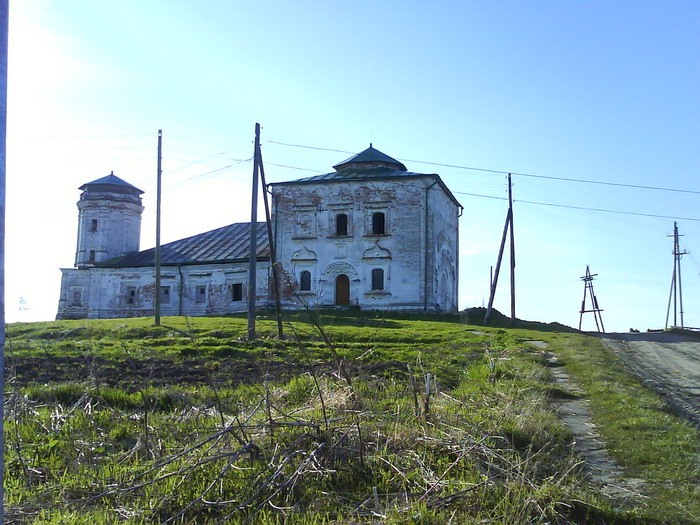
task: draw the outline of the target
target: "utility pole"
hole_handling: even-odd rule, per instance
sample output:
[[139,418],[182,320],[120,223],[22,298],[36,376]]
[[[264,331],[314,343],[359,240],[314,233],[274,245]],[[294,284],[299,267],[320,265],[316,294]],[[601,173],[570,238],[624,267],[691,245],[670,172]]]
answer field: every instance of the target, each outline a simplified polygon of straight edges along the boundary
[[668,328],[668,324],[671,302],[673,300],[674,311],[673,326],[678,327],[677,318],[678,308],[680,305],[680,327],[684,328],[684,316],[682,294],[681,265],[681,257],[689,252],[681,250],[679,244],[679,236],[677,222],[674,222],[674,232],[673,236],[674,240],[673,254],[674,256],[674,267],[672,277],[668,303],[665,328]]
[[260,125],[256,122],[255,129],[254,162],[253,171],[251,209],[250,238],[249,263],[248,296],[248,341],[254,340],[256,336],[255,329],[255,319],[256,297],[257,293],[256,286],[257,241],[257,217],[258,183],[260,156]]
[[513,230],[513,215],[511,174],[508,174],[508,187],[509,205],[498,256],[497,260],[495,274],[494,272],[491,281],[489,301],[483,324],[488,324],[491,316],[503,254],[508,233],[510,232],[510,258],[511,280],[511,326],[515,326],[516,322],[515,311],[515,246]]
[[162,130],[158,130],[157,161],[157,184],[156,225],[155,267],[155,289],[154,293],[155,299],[155,318],[154,320],[155,326],[160,326],[161,322],[161,238],[161,217],[162,165]]
[[[593,290],[593,284],[592,282],[597,274],[591,274],[588,265],[586,267],[586,275],[580,278],[584,283],[584,292],[582,304],[580,312],[579,331],[581,330],[582,324],[582,318],[584,313],[593,313],[598,333],[599,332],[605,333],[601,313],[602,311],[599,307],[598,302]],[[591,310],[586,310],[586,303],[587,293],[590,298],[592,306]]]
[[270,254],[270,262],[272,281],[273,294],[275,299],[275,307],[278,330],[278,336],[280,340],[284,339],[283,325],[281,313],[282,311],[279,284],[279,277],[278,268],[276,262],[276,252],[273,233],[267,193],[268,193],[261,151],[258,150],[261,184],[263,191],[263,197],[265,210],[268,239]]
[[[8,0],[0,0],[0,362],[0,398],[0,437],[0,502],[4,501],[4,466],[5,462],[4,449],[4,359],[5,337],[5,234],[6,172],[6,139],[7,105],[7,70],[8,48],[8,32],[9,4]],[[0,524],[4,522],[4,510],[0,504]]]
[[511,174],[508,174],[508,190],[509,204],[510,226],[510,269],[511,299],[511,326],[516,326],[515,301],[515,252],[514,229],[513,221],[514,219],[512,196]]

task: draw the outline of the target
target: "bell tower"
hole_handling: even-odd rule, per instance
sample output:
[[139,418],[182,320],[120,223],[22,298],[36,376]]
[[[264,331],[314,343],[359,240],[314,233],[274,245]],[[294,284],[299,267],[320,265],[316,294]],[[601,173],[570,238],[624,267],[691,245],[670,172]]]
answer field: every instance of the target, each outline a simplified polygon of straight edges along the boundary
[[141,217],[143,210],[141,195],[143,191],[112,174],[82,185],[79,189],[83,191],[78,202],[79,216],[77,246],[75,268],[86,268],[139,249]]

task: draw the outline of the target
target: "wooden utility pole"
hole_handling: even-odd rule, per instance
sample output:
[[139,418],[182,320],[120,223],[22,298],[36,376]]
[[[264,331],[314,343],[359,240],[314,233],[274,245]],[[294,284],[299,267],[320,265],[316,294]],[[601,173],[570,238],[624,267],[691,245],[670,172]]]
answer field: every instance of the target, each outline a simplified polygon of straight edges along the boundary
[[260,125],[256,122],[255,129],[254,159],[252,187],[251,212],[250,233],[249,267],[248,292],[248,340],[251,341],[255,339],[256,335],[255,330],[256,298],[257,294],[256,283],[257,241],[257,213],[258,191],[258,185],[260,154]]
[[679,236],[677,222],[674,222],[674,232],[673,236],[674,240],[673,254],[674,256],[674,266],[668,303],[665,328],[668,328],[668,324],[671,302],[673,300],[674,313],[673,322],[673,326],[677,327],[677,316],[680,305],[680,327],[684,328],[684,316],[682,294],[681,265],[681,257],[689,252],[681,251],[679,244]]
[[[7,105],[7,69],[8,47],[8,30],[9,4],[8,0],[0,0],[0,362],[0,427],[0,502],[4,501],[4,466],[5,462],[4,449],[4,400],[2,392],[4,392],[4,359],[5,337],[5,234],[6,170],[6,139]],[[4,522],[4,510],[0,504],[0,524]]]
[[276,253],[270,213],[267,193],[267,187],[261,150],[258,149],[261,184],[263,191],[263,197],[265,210],[268,239],[270,254],[270,262],[272,281],[273,294],[275,299],[275,307],[278,330],[278,336],[280,340],[284,338],[283,326],[281,313],[282,311],[279,284],[279,277],[278,268],[276,262]]
[[511,326],[515,326],[516,322],[515,305],[515,252],[514,229],[513,221],[514,219],[512,196],[511,174],[508,174],[508,191],[509,205],[510,227],[510,271],[511,299]]
[[[588,265],[586,267],[586,275],[580,278],[584,283],[584,292],[582,304],[580,312],[579,330],[581,330],[582,324],[582,318],[584,313],[593,313],[598,333],[599,332],[605,333],[601,313],[602,311],[599,307],[597,299],[593,291],[593,284],[592,282],[597,274],[591,274]],[[586,301],[587,293],[590,298],[592,306],[590,310],[586,309]]]
[[508,191],[509,205],[496,265],[496,269],[491,280],[489,303],[487,309],[484,320],[484,324],[488,324],[491,316],[503,254],[508,233],[510,232],[510,258],[511,280],[511,326],[515,326],[516,322],[515,311],[515,247],[513,229],[513,217],[512,194],[511,174],[508,174]]
[[154,320],[155,326],[160,326],[161,322],[161,238],[161,217],[162,165],[162,130],[158,130],[157,161],[157,184],[156,223],[156,235],[155,258],[155,289],[154,293],[155,299],[155,318]]

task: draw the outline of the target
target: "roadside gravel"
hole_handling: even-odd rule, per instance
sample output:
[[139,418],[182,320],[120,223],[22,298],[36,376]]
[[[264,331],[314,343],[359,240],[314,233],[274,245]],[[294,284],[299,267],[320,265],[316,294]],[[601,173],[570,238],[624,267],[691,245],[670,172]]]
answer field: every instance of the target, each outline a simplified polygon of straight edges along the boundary
[[649,333],[628,333],[606,334],[601,336],[605,344],[620,357],[628,368],[650,387],[662,394],[672,408],[695,424],[700,427],[700,340],[686,336],[667,332],[651,332]]

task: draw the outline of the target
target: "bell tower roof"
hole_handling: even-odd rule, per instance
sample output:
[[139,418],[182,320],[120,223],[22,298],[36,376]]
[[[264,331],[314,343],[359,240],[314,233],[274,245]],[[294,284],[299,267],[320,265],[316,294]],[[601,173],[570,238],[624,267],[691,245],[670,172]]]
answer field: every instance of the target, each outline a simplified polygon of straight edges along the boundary
[[115,175],[114,175],[113,171],[108,175],[82,185],[79,189],[85,191],[111,191],[117,193],[124,193],[138,196],[144,192]]
[[407,171],[406,165],[374,148],[370,142],[370,147],[338,164],[332,167],[337,171],[349,168],[357,168],[364,169],[376,167],[385,167],[401,171]]

